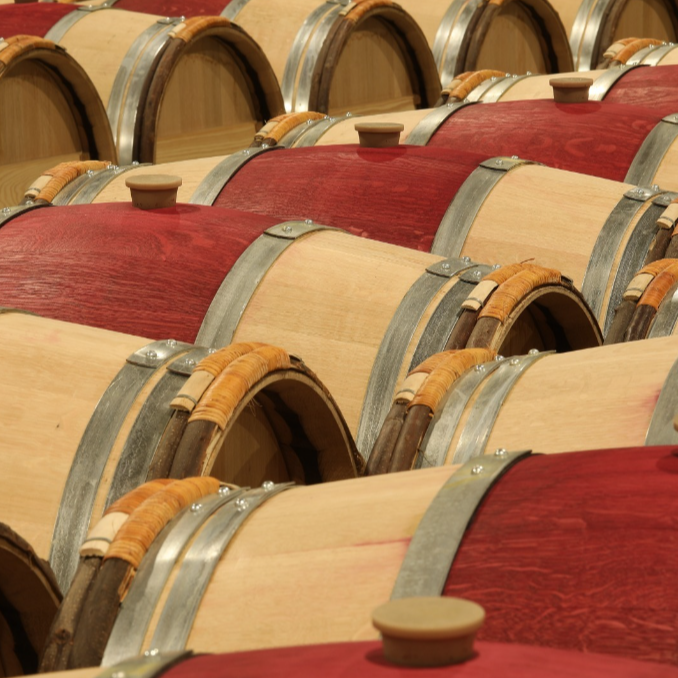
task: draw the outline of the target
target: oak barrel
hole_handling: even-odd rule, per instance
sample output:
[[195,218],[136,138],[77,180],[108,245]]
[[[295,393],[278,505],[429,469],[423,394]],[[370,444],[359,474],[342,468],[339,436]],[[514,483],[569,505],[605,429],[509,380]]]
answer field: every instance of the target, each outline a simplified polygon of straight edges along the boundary
[[286,111],[318,110],[328,113],[365,113],[426,107],[434,104],[440,92],[440,82],[426,38],[407,8],[390,0],[371,0],[345,4],[315,0],[302,0],[292,5],[281,0],[187,0],[180,2],[173,0],[118,0],[114,4],[117,8],[175,16],[221,15],[241,25],[264,49],[282,89]]
[[630,445],[674,444],[678,441],[672,422],[678,411],[674,398],[678,339],[671,336],[557,355],[534,352],[523,357],[490,361],[485,353],[469,349],[432,356],[412,372],[393,401],[389,415],[369,459],[369,470],[376,473],[451,463],[459,463],[503,449],[531,449],[542,454]]
[[70,56],[50,41],[26,35],[11,36],[5,33],[6,39],[0,41],[0,208],[18,204],[27,182],[38,173],[61,161],[115,159],[116,155],[104,107],[94,86],[82,67]]
[[552,4],[558,12],[569,35],[575,68],[584,71],[594,69],[601,62],[606,48],[618,39],[633,35],[642,38],[654,38],[663,41],[672,41],[678,39],[678,6],[674,0],[551,0]]
[[[571,278],[589,303],[605,332],[609,328],[612,314],[633,274],[646,263],[664,257],[674,220],[658,221],[675,196],[657,189],[637,189],[630,185],[550,168],[518,159],[502,157],[487,160],[477,153],[402,145],[398,148],[384,149],[332,146],[317,148],[282,150],[260,148],[223,159],[214,158],[166,166],[167,171],[185,176],[179,197],[196,202],[205,202],[288,219],[308,218],[367,237],[454,257],[466,256],[492,264],[512,264],[530,258],[540,265],[554,268]],[[153,168],[129,168],[124,174],[108,170],[65,187],[54,202],[87,200],[106,201],[126,199],[125,177],[149,174]],[[31,200],[47,200],[54,194],[47,187],[43,192],[37,189],[28,193]],[[263,185],[281,187],[268,193],[266,200],[257,199]],[[95,181],[105,186],[95,193]]]
[[[481,603],[487,616],[477,640],[532,644],[676,664],[674,597],[671,565],[676,547],[672,519],[678,502],[675,447],[664,446],[549,455],[510,454],[456,467],[429,469],[298,488],[273,487],[262,499],[261,492],[206,497],[203,515],[179,514],[151,545],[146,540],[129,559],[122,552],[145,519],[141,507],[115,537],[82,607],[70,664],[112,664],[150,648],[163,652],[184,650],[224,652],[374,639],[378,636],[370,620],[372,609],[389,599],[421,595],[455,595]],[[448,506],[466,491],[479,494],[453,511]],[[205,550],[208,541],[219,556],[210,558]]]
[[0,8],[0,22],[6,35],[29,33],[46,36],[68,50],[90,76],[105,104],[121,163],[170,161],[236,150],[269,118],[282,112],[282,100],[275,74],[260,48],[248,34],[225,18],[205,17],[184,20],[104,8],[92,10],[58,3],[32,3],[28,5],[8,5]]

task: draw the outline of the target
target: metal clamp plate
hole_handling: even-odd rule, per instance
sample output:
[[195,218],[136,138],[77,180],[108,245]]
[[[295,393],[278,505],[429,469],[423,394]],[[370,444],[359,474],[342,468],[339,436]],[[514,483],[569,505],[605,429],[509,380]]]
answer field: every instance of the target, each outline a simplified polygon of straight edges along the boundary
[[427,145],[434,134],[446,120],[460,110],[477,102],[463,101],[434,108],[423,118],[419,122],[410,132],[403,144],[422,146]]
[[638,185],[650,185],[654,184],[657,172],[666,153],[678,136],[678,114],[672,114],[663,118],[646,137],[633,160],[623,182]]
[[433,499],[416,529],[408,548],[391,595],[391,600],[417,596],[441,596],[451,568],[467,527],[488,491],[512,465],[530,455],[530,451],[510,453],[502,450],[496,453],[468,463],[454,473]]
[[2,208],[0,211],[0,228],[1,228],[15,218],[28,212],[45,207],[51,207],[49,203],[44,203],[37,204],[32,201],[24,205]]

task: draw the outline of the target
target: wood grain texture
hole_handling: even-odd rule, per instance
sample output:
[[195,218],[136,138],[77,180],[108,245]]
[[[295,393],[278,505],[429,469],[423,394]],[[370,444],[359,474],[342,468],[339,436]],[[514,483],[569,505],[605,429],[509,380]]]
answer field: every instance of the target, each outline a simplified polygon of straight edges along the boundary
[[489,157],[501,155],[516,155],[554,167],[619,181],[623,181],[632,161],[646,136],[668,111],[638,107],[629,108],[616,104],[591,102],[582,104],[557,104],[551,101],[529,101],[525,102],[499,102],[491,106],[473,106],[460,110],[443,124],[429,142],[429,146],[439,148],[470,148]]
[[540,678],[545,675],[555,678],[674,678],[678,673],[676,667],[635,661],[601,654],[570,652],[539,647],[482,641],[475,644],[477,654],[472,660],[456,666],[422,669],[397,667],[387,662],[383,656],[381,643],[373,641],[309,646],[241,653],[232,653],[227,656],[202,656],[180,663],[165,674],[165,678],[184,678],[195,676],[203,678],[224,678],[234,673],[243,678],[259,678],[263,667],[268,678],[286,678],[292,675],[302,678],[312,678],[321,674],[330,678],[358,675],[368,678],[389,678],[393,676],[411,676],[415,678]]
[[630,104],[649,107],[659,111],[673,112],[678,111],[678,65],[664,65],[660,68],[639,68],[630,70],[614,85],[605,98],[605,103]]
[[678,457],[671,456],[672,448],[640,448],[532,458],[512,468],[487,496],[465,538],[445,588],[445,595],[467,597],[484,606],[488,615],[478,639],[600,652],[674,664],[678,658],[675,639],[678,622],[671,564],[676,546],[674,517],[678,508]]
[[34,211],[14,220],[0,231],[0,250],[3,263],[0,272],[0,298],[4,305],[30,310],[41,315],[156,339],[169,338],[192,342],[213,297],[233,264],[244,250],[274,220],[226,211],[185,205],[147,212],[134,209],[129,203],[104,206],[77,206]]

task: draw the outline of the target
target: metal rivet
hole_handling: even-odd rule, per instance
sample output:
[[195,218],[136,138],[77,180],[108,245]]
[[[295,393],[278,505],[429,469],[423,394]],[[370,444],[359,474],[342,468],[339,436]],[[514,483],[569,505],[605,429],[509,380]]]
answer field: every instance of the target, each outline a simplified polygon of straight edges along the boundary
[[250,154],[250,150],[246,149],[242,151],[243,155],[249,156]]
[[495,165],[497,166],[501,166],[503,165],[503,161],[502,159],[498,159],[495,161]]
[[272,481],[268,480],[262,483],[262,489],[263,489],[267,492],[269,492],[274,489],[275,485],[276,484]]
[[218,491],[218,494],[223,497],[229,495],[231,491],[230,487],[225,486],[221,486]]
[[288,233],[288,234],[292,232],[292,226],[290,225],[285,225],[282,230],[283,230],[284,233]]
[[455,107],[455,103],[447,103],[446,106],[451,109]]
[[478,475],[482,473],[484,469],[485,468],[481,465],[477,465],[473,467],[471,471],[472,475]]
[[153,360],[157,359],[158,356],[156,351],[152,350],[148,350],[146,353],[146,357],[151,360]]
[[315,122],[313,121],[315,120],[309,119],[306,121],[306,125],[310,126],[311,125]]
[[520,363],[520,359],[516,358],[512,358],[510,361],[510,365],[513,366],[518,366]]
[[513,155],[512,154],[511,159],[516,160],[520,159],[518,155]]
[[184,22],[186,18],[183,14],[180,18],[180,22]]
[[86,175],[89,177],[91,177],[95,174],[93,170],[90,169],[86,171]]
[[199,512],[202,508],[203,507],[202,504],[198,503],[193,503],[190,508],[191,512],[195,513]]
[[165,19],[163,19],[167,22],[170,22],[171,20],[171,18],[169,17],[165,17]]
[[34,204],[34,201],[31,199],[25,201],[25,205],[30,206]]
[[482,275],[481,271],[477,270],[472,272],[472,277],[478,280],[481,279]]
[[261,147],[263,149],[269,148],[269,146],[270,146],[268,142],[262,142]]
[[492,270],[497,270],[501,268],[501,265],[499,264],[495,264],[492,266]]
[[530,76],[534,74],[532,72],[528,70],[526,73],[526,75]]
[[492,76],[490,79],[491,82],[495,82],[497,79],[497,77],[496,76]]
[[659,185],[657,184],[653,184],[652,186],[652,190],[655,191],[659,191],[660,189]]
[[196,363],[195,359],[190,358],[186,361],[186,365],[189,367],[195,367]]
[[528,355],[537,355],[541,352],[538,349],[534,348],[533,348],[528,351]]
[[114,164],[111,164],[107,166],[107,169],[111,171],[116,171],[118,168],[118,166]]
[[135,166],[139,166],[140,164],[141,163],[137,160],[133,160],[135,161],[132,161],[132,165]]
[[208,349],[208,354],[213,354],[217,352],[217,349],[213,347]]
[[507,456],[507,450],[503,448],[497,448],[499,449],[495,450],[494,455],[496,457],[502,458]]
[[463,263],[468,264],[471,262],[471,258],[468,256],[464,256],[460,259]]
[[312,219],[305,219],[304,222],[307,225],[312,225],[314,223]]
[[495,361],[498,362],[502,361],[505,359],[504,356],[498,354],[498,355],[495,356]]
[[518,74],[514,74],[510,76],[511,78],[516,79],[520,76],[516,75]]
[[323,120],[329,120],[330,118],[330,116],[329,115],[325,115],[323,118]]
[[238,512],[242,512],[246,510],[249,506],[249,502],[245,499],[244,498],[240,498],[235,501],[236,508]]
[[470,102],[471,101],[467,98],[463,99],[462,103],[465,104],[469,104]]
[[474,366],[474,370],[477,372],[481,373],[485,371],[485,367],[483,364],[479,364]]
[[156,656],[159,654],[159,650],[157,648],[153,648],[144,652],[144,656],[147,657],[151,657]]
[[352,116],[352,113],[351,112],[347,112],[345,115],[346,118],[347,116],[347,118]]
[[450,270],[450,265],[448,262],[444,262],[441,264],[441,268],[446,271]]
[[177,346],[177,341],[174,339],[168,339],[166,342],[169,347],[173,348]]
[[6,215],[11,213],[11,209],[9,207],[5,207],[2,209],[2,213]]

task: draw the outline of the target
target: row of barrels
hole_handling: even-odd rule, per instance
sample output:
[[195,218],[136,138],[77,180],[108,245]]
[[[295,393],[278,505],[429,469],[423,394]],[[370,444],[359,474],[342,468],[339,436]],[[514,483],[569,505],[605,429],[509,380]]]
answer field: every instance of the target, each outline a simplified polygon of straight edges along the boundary
[[[422,31],[402,8],[389,3],[351,5],[347,10],[336,4],[298,6],[299,17],[282,6],[259,7],[257,2],[231,4],[227,7],[182,7],[180,11],[172,5],[154,7],[157,14],[139,13],[140,6],[125,7],[122,0],[115,7],[54,3],[6,4],[0,7],[0,76],[2,197],[0,207],[16,203],[19,191],[37,174],[62,160],[99,159],[121,164],[136,162],[161,162],[225,153],[243,148],[266,121],[288,111],[313,111],[336,115],[430,108],[440,99],[440,79]],[[513,63],[511,59],[525,50],[503,46],[512,25],[525,32],[535,21],[518,20],[516,12],[541,12],[533,7],[519,9],[521,1],[482,5],[499,25],[483,39],[492,48],[486,59],[476,59],[442,76],[446,86],[459,72],[491,67],[494,79],[502,71],[564,72],[572,69],[571,58],[548,64]],[[551,54],[558,51],[551,39],[531,38]],[[454,36],[460,32],[459,22],[451,22]],[[548,26],[550,22],[540,16],[537,25]],[[508,81],[514,94],[518,84]],[[494,93],[506,85],[495,83]]]
[[[407,131],[408,145],[382,149],[332,145],[332,133],[355,135],[354,121],[308,113],[274,120],[239,154],[155,167],[67,162],[33,181],[23,205],[0,214],[0,327],[4,347],[0,454],[4,454],[0,514],[29,544],[6,527],[0,530],[0,558],[9,574],[0,578],[0,662],[6,675],[107,665],[104,676],[155,675],[168,670],[200,671],[184,650],[240,653],[201,664],[268,674],[260,648],[312,644],[294,660],[333,670],[392,673],[372,639],[393,629],[373,609],[388,598],[465,596],[487,610],[481,654],[459,670],[505,676],[507,657],[526,676],[524,662],[554,662],[563,673],[671,675],[676,659],[670,564],[675,464],[675,444],[676,306],[678,271],[673,234],[678,220],[670,161],[672,101],[635,108],[618,104],[610,123],[612,101],[564,105],[547,101],[468,106],[499,82],[503,92],[538,78],[463,74],[443,96],[442,107],[416,113]],[[121,191],[161,191],[182,182],[179,205],[140,212]],[[616,67],[596,80],[607,93],[643,73],[663,70]],[[510,642],[619,656],[591,658],[501,645]],[[519,2],[488,4],[487,13],[520,24]],[[291,654],[269,649],[272,666],[287,676]],[[531,123],[554,112],[563,137]],[[200,24],[188,18],[166,32],[193,32]],[[318,17],[349,17],[351,6]],[[628,147],[614,133],[629,126]],[[478,123],[457,124],[475,111]],[[508,117],[504,140],[498,116]]]

